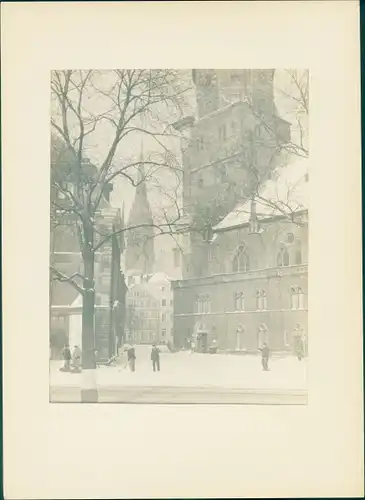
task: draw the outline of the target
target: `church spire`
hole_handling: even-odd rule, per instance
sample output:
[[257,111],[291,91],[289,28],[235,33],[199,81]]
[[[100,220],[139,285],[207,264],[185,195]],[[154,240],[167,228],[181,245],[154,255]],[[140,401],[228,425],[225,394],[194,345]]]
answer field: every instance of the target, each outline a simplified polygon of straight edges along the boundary
[[126,266],[128,270],[138,271],[142,274],[153,273],[154,255],[154,234],[152,213],[149,202],[146,184],[146,176],[144,166],[144,162],[143,143],[141,143],[141,149],[139,158],[137,184],[134,199],[129,216],[128,227],[132,229],[128,233],[128,239],[126,253]]
[[137,183],[138,181],[138,186],[143,185],[145,181],[145,177],[144,160],[143,141],[141,141],[141,146],[139,162],[140,162],[138,165],[138,178]]

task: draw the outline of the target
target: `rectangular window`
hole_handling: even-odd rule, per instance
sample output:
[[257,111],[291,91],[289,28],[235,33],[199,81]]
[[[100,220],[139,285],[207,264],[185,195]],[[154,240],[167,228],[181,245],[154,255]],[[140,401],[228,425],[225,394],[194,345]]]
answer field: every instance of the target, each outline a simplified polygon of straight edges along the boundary
[[166,330],[162,330],[161,335],[163,337],[167,336],[166,335]]
[[164,313],[162,313],[161,318],[162,322],[165,322],[166,318],[166,314]]
[[162,299],[162,306],[166,306],[166,299]]

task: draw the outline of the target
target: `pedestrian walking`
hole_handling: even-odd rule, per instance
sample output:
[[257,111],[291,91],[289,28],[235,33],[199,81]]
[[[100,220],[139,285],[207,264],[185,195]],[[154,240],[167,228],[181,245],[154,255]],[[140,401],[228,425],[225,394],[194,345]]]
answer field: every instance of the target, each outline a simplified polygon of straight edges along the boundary
[[72,365],[73,371],[78,372],[82,371],[81,370],[81,357],[82,353],[81,348],[77,345],[75,345],[73,350],[72,357]]
[[130,369],[133,372],[135,372],[135,364],[136,358],[135,349],[132,345],[128,350],[127,352],[128,362]]
[[70,371],[71,357],[72,359],[70,347],[66,343],[63,349],[63,353],[64,365],[61,369],[61,371]]
[[154,373],[155,372],[157,368],[157,371],[160,371],[160,351],[157,347],[156,345],[153,345],[151,353],[151,359]]
[[262,366],[264,371],[269,371],[269,367],[268,366],[270,354],[270,350],[267,344],[265,343],[264,343],[262,348],[258,349],[261,351],[262,357]]

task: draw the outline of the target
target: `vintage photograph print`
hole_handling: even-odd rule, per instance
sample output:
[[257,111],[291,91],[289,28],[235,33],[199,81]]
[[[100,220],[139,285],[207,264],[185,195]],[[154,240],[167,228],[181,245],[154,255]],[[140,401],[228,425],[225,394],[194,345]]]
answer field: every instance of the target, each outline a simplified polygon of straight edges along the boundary
[[51,198],[50,203],[50,401],[68,403],[261,404],[307,405],[308,329],[308,238],[309,152],[308,148],[309,72],[304,69],[139,69],[83,70],[52,70],[50,77],[51,114],[50,127]]

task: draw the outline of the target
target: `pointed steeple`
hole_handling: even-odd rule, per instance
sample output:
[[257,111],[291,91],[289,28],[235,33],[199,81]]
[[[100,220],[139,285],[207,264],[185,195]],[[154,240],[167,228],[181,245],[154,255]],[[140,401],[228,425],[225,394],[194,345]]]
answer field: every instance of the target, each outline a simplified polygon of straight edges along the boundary
[[145,184],[145,178],[144,159],[143,145],[143,141],[141,141],[141,146],[139,162],[140,162],[138,165],[138,176],[137,180],[138,184],[138,187]]
[[154,256],[154,234],[152,213],[149,202],[146,184],[146,176],[144,166],[143,143],[141,147],[138,169],[138,183],[136,188],[134,200],[131,208],[127,227],[132,229],[127,234],[126,261],[126,266],[127,270],[139,270],[141,274],[153,272]]

